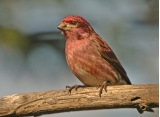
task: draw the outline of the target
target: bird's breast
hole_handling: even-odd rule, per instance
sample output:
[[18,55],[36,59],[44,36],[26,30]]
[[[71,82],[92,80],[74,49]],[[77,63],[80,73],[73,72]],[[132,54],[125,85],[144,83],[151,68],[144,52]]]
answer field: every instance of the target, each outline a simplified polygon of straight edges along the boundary
[[71,70],[80,81],[84,84],[90,86],[95,86],[102,83],[106,80],[108,80],[113,84],[117,84],[115,83],[119,82],[119,75],[113,67],[100,56],[98,52],[92,44],[85,44],[87,43],[79,44],[75,43],[74,45],[67,45],[67,42],[66,45],[66,49],[65,47],[66,58],[68,65]]

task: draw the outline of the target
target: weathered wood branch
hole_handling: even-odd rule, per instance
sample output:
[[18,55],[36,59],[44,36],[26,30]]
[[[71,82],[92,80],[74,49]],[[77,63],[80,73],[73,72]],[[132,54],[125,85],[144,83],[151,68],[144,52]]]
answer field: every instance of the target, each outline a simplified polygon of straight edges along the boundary
[[146,108],[145,107],[144,105],[151,108],[159,107],[158,99],[159,93],[159,85],[157,84],[148,84],[144,85],[130,85],[112,86],[108,86],[107,88],[107,92],[103,91],[102,97],[100,98],[98,94],[98,90],[94,87],[79,88],[78,91],[73,90],[71,95],[68,95],[68,94],[67,90],[57,90],[42,92],[27,93],[21,94],[17,94],[6,96],[0,98],[0,116],[7,117],[7,116],[11,116],[34,115],[39,115],[52,113],[56,113],[73,111],[103,109],[127,108],[136,108],[142,105],[142,109]]

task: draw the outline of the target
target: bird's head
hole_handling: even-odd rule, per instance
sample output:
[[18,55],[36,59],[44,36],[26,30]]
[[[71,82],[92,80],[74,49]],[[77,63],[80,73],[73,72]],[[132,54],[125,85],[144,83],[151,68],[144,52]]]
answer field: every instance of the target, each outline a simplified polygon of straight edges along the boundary
[[89,23],[84,19],[82,17],[74,15],[70,16],[68,16],[62,19],[61,23],[56,27],[61,30],[62,30],[62,35],[63,33],[66,37],[69,36],[74,36],[78,39],[85,38],[90,35],[90,34],[93,30]]

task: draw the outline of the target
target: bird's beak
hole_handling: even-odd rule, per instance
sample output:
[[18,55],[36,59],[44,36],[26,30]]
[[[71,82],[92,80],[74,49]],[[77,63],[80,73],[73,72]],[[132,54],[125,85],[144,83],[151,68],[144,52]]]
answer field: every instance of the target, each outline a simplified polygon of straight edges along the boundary
[[67,25],[66,24],[62,22],[63,23],[61,23],[56,27],[60,30],[65,31],[67,29]]

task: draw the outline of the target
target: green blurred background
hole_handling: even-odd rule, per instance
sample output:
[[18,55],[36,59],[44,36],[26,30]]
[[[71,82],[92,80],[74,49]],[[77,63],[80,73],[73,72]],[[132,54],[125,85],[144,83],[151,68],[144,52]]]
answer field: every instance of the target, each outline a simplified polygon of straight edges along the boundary
[[[68,15],[79,15],[85,18],[92,26],[99,35],[110,45],[126,70],[130,79],[133,84],[157,84],[159,81],[159,53],[158,49],[159,45],[159,0],[0,0],[0,78],[0,96],[11,95],[9,94],[31,92],[64,89],[66,85],[82,84],[71,72],[66,64],[64,52],[65,40],[60,31],[56,28],[62,18]],[[47,115],[43,115],[42,117],[63,117],[63,116],[67,117],[74,116],[79,117],[83,116],[102,117],[106,116],[109,117],[123,117],[126,115],[132,117],[158,117],[159,112],[156,108],[154,113],[148,113],[146,112],[142,115],[139,114],[136,109],[114,109],[110,110],[85,111],[77,112],[72,112]]]

